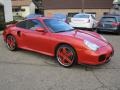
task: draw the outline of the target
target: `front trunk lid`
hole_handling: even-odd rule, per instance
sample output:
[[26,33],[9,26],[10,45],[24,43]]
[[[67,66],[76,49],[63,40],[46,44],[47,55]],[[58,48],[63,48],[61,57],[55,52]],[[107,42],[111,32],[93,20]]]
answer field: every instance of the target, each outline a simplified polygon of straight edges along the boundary
[[100,35],[94,32],[91,32],[79,30],[73,30],[75,31],[68,32],[58,33],[65,36],[73,37],[71,38],[82,40],[82,41],[87,40],[101,47],[108,45],[107,44],[107,42],[102,39]]

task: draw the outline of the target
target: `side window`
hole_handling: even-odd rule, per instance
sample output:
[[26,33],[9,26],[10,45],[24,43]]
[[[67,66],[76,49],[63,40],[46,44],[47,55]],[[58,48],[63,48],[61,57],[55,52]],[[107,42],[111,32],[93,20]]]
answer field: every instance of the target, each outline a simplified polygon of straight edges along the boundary
[[18,27],[26,29],[26,21],[21,21],[23,22],[20,22],[15,26]]
[[94,19],[96,18],[92,15],[90,16]]
[[41,22],[37,20],[31,20],[27,21],[27,29],[34,30],[37,28],[42,27],[43,29],[43,26]]
[[118,17],[118,22],[120,22],[120,17]]

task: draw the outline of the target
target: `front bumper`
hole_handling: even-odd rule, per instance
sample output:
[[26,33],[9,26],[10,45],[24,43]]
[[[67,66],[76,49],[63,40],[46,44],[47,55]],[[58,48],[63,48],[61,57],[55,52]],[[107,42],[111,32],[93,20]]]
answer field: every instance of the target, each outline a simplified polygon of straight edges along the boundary
[[103,47],[99,48],[100,49],[95,52],[90,50],[79,50],[77,51],[78,59],[78,64],[82,64],[93,65],[98,65],[108,62],[111,58],[114,53],[113,47],[109,44],[108,45]]

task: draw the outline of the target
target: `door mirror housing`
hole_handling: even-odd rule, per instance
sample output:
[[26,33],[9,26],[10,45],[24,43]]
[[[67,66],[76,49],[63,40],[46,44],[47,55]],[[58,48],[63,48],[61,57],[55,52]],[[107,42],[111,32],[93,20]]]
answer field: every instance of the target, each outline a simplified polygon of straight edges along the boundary
[[45,30],[46,29],[39,27],[41,28],[36,28],[36,31],[40,32],[44,32]]

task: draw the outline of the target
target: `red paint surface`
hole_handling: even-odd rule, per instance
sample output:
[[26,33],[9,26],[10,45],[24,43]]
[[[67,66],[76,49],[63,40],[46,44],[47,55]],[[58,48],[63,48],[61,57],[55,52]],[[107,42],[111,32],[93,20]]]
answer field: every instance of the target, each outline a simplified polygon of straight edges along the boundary
[[[55,56],[55,52],[56,48],[59,44],[67,44],[71,46],[75,49],[78,59],[78,63],[81,64],[88,64],[95,65],[105,63],[106,59],[102,62],[99,62],[98,60],[100,55],[106,55],[106,57],[109,57],[113,51],[113,49],[111,45],[107,42],[103,40],[102,39],[99,34],[93,32],[77,30],[72,31],[68,32],[55,33],[51,32],[49,28],[47,28],[47,27],[43,22],[43,19],[45,18],[41,18],[37,20],[41,21],[44,25],[45,27],[46,32],[41,32],[28,30],[20,28],[19,28],[14,25],[11,26],[6,28],[3,33],[4,41],[6,41],[6,37],[8,34],[12,34],[16,39],[18,47],[24,49],[33,51],[44,54],[52,56]],[[95,51],[90,50],[83,42],[85,39],[90,41],[100,46],[99,50]],[[17,33],[17,31],[20,31],[21,33],[20,37]],[[60,57],[61,56],[65,58],[66,58],[65,55],[64,55],[60,53]],[[64,60],[63,61],[64,63]]]

